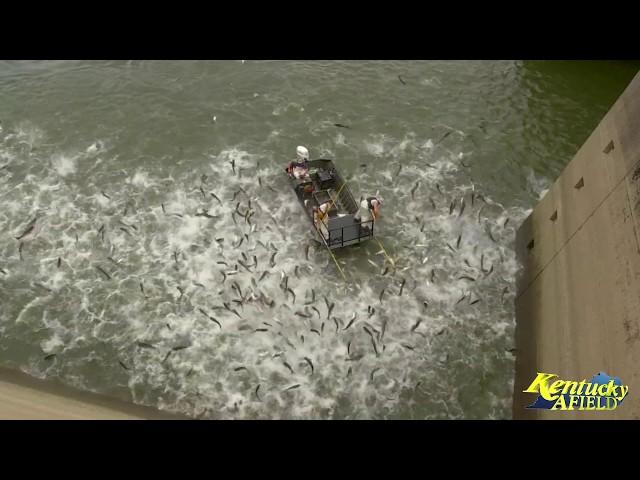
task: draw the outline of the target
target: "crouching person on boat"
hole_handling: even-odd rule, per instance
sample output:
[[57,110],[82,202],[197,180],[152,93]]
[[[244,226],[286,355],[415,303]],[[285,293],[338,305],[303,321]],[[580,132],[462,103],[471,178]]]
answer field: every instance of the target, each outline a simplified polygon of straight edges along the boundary
[[297,179],[303,179],[309,177],[309,168],[308,164],[309,160],[309,153],[307,148],[303,146],[298,146],[296,151],[297,155],[297,159],[289,163],[285,170],[291,176]]
[[380,216],[382,201],[383,200],[379,197],[372,196],[362,200],[360,204],[360,207],[354,218],[361,223],[361,229],[366,230],[372,228],[374,223]]
[[313,214],[314,224],[317,230],[319,231],[326,241],[329,241],[328,220],[328,212],[330,205],[329,201],[317,207],[313,207]]

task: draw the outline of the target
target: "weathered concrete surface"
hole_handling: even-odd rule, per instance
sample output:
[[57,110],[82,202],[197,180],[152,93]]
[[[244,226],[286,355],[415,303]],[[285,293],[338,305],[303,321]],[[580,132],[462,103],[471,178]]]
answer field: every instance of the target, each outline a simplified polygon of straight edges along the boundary
[[[517,281],[516,310],[516,367],[513,408],[513,419],[589,419],[640,418],[640,219],[640,72],[633,80],[518,231],[516,241],[517,256],[523,267]],[[539,372],[558,374],[562,380],[587,380],[600,371],[620,378],[629,388],[628,396],[619,408],[611,412],[566,412],[524,409],[536,399],[535,394],[523,393]]]
[[52,382],[39,380],[17,371],[0,368],[0,420],[124,420],[147,419],[182,419],[186,417],[165,413],[155,409],[132,404],[88,392],[84,392]]

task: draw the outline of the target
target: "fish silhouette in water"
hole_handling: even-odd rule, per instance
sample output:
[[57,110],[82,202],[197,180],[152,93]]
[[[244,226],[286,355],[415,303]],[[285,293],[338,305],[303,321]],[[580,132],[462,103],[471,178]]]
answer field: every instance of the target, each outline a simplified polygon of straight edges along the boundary
[[421,324],[422,320],[423,319],[419,319],[411,328],[411,332],[414,332],[418,327]]
[[222,201],[220,199],[215,193],[211,192],[210,191],[210,195],[217,200],[220,204],[221,205],[222,205]]
[[447,132],[443,135],[443,137],[435,144],[439,144],[440,143],[448,137],[448,136],[453,132],[449,131]]
[[304,359],[310,367],[311,369],[311,373],[313,376],[314,371],[314,367],[312,362],[308,357],[304,357]]
[[419,186],[420,182],[418,180],[412,189],[411,190],[411,194],[413,200],[415,197],[415,193]]
[[294,370],[293,369],[287,362],[283,362],[285,367],[288,368],[291,373],[294,374]]
[[336,326],[336,333],[338,333],[339,328],[339,324],[337,319],[334,317],[332,317],[332,319],[334,322]]
[[103,269],[99,266],[95,266],[96,269],[99,270],[109,281],[111,278],[111,276]]
[[14,237],[17,239],[15,240],[20,240],[29,234],[34,230],[35,226],[35,222],[34,222],[28,226],[18,237]]
[[347,325],[343,330],[347,330],[353,323],[355,320],[357,315],[354,313],[353,317],[350,320]]

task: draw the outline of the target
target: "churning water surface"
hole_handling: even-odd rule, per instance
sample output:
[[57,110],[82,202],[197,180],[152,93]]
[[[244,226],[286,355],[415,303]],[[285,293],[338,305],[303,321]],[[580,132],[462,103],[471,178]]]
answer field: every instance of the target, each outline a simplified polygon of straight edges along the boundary
[[[510,418],[514,362],[514,237],[518,226],[637,71],[637,62],[420,61],[198,61],[0,62],[0,364],[90,390],[199,418],[428,418]],[[309,224],[282,171],[298,145],[307,145],[313,158],[334,158],[356,197],[378,193],[386,200],[376,232],[396,266],[390,265],[376,241],[336,252],[349,280],[344,283],[327,251],[314,241]]]

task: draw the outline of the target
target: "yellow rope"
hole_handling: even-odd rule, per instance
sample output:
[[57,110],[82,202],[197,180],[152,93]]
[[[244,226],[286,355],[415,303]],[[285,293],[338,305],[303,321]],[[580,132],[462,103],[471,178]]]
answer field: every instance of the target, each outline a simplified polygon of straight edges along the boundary
[[343,185],[340,188],[334,199],[332,199],[331,204],[327,209],[326,212],[320,212],[320,216],[319,221],[323,221],[325,216],[328,215],[329,212],[335,203],[335,201],[339,196],[342,190],[346,185],[346,181],[343,181]]
[[395,267],[395,263],[392,258],[388,255],[384,247],[378,238],[374,237],[378,243],[382,250],[385,255],[394,268]]
[[[331,249],[326,242],[322,233],[316,224],[316,229],[320,235],[322,239],[325,246],[329,252],[343,279],[346,283],[347,280],[346,276],[342,268],[336,258]],[[323,222],[324,218],[326,217],[338,198],[343,188],[346,186],[347,182],[343,180],[343,183],[336,195],[331,201],[330,205],[324,213],[322,210],[318,216],[319,222]],[[395,265],[391,259],[390,260],[395,267]]]
[[347,281],[347,279],[343,270],[339,264],[339,262],[338,262],[330,248],[327,245],[327,248],[330,254],[339,270],[345,282]]
[[333,260],[341,274],[344,281],[345,281],[346,283],[347,279],[343,270],[339,264],[332,251],[326,242],[326,241],[323,234],[322,233],[316,225],[316,229],[323,242],[323,243],[329,252]]

